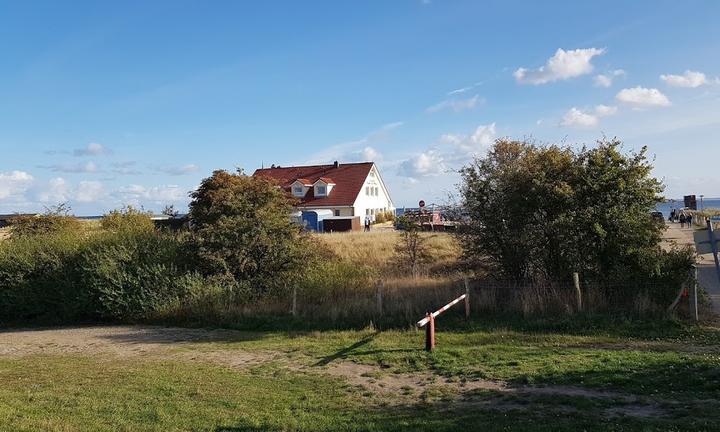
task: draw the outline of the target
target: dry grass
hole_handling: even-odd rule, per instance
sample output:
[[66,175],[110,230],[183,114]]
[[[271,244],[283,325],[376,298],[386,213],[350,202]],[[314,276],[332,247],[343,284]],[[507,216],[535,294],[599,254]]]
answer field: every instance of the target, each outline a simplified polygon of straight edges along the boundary
[[[397,279],[404,279],[402,270],[397,268],[395,248],[400,239],[400,233],[392,230],[378,230],[367,233],[363,232],[332,233],[316,235],[319,240],[329,246],[330,250],[341,260],[354,264],[368,266],[375,269],[379,269],[381,276]],[[457,269],[462,252],[461,248],[455,237],[447,233],[428,233],[421,234],[426,241],[432,257],[432,262],[424,272],[431,278],[439,277],[441,278]]]

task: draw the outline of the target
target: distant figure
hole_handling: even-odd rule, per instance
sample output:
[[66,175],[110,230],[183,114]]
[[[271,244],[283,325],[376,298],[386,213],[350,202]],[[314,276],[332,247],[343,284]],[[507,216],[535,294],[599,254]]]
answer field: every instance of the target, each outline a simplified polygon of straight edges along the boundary
[[676,213],[675,209],[672,209],[670,213],[669,220],[671,222],[675,222],[676,214]]
[[693,218],[692,214],[690,214],[686,217],[686,221],[688,228],[692,228],[692,222]]
[[364,230],[365,232],[369,232],[370,230],[371,221],[369,216],[366,216],[365,221],[365,225]]
[[685,227],[686,219],[686,217],[684,213],[681,213],[679,217],[679,221],[681,226],[681,229]]

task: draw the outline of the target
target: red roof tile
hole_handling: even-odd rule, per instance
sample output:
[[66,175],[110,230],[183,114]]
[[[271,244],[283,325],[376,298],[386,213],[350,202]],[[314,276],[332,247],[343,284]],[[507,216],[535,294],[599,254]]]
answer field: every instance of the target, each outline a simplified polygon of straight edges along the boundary
[[284,188],[290,193],[290,187],[297,179],[308,180],[313,183],[320,179],[327,183],[336,183],[328,196],[314,197],[314,188],[310,188],[305,196],[301,200],[300,207],[330,206],[352,206],[360,192],[365,181],[373,165],[372,161],[362,163],[355,163],[341,164],[336,168],[333,164],[323,165],[257,169],[253,175],[277,181]]

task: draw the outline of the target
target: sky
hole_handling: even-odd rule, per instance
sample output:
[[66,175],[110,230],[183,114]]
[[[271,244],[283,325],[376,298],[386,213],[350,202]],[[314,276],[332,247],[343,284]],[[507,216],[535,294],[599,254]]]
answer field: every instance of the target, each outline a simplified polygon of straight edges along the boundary
[[447,202],[459,181],[457,169],[485,153],[497,138],[528,139],[547,144],[591,145],[603,137],[619,137],[629,152],[647,145],[655,167],[654,174],[665,182],[667,198],[691,194],[720,197],[720,1],[466,1],[462,0],[326,1],[138,1],[106,2],[0,1],[0,213],[35,211],[66,201],[77,215],[96,215],[129,204],[157,212],[170,203],[181,211],[187,208],[188,193],[216,169],[253,171],[262,166],[375,160],[397,207]]

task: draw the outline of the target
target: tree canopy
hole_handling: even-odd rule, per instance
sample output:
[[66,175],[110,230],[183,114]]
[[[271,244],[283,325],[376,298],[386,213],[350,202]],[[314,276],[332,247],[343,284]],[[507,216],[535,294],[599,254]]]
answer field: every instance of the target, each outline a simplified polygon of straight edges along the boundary
[[292,202],[288,194],[269,180],[244,175],[240,172],[235,173],[219,170],[203,180],[197,190],[191,193],[190,218],[198,257],[201,265],[206,272],[230,277],[237,282],[252,282],[253,288],[266,289],[295,276],[303,268],[303,240],[300,227],[290,221]]
[[461,197],[470,217],[461,237],[467,258],[489,261],[498,276],[519,280],[567,280],[572,272],[579,272],[586,278],[609,281],[662,272],[663,252],[660,247],[663,226],[652,220],[650,213],[661,200],[663,184],[651,175],[652,167],[644,147],[638,152],[624,152],[621,141],[602,139],[595,147],[576,150],[571,147],[505,140],[498,140],[485,157],[477,158],[461,170]]

